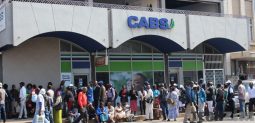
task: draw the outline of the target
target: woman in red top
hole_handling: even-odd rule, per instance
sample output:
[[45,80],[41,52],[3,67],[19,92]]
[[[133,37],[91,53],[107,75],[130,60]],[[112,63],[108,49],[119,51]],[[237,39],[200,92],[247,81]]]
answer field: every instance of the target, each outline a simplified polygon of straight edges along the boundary
[[119,94],[122,105],[125,106],[128,101],[128,92],[125,85],[123,85],[121,90]]

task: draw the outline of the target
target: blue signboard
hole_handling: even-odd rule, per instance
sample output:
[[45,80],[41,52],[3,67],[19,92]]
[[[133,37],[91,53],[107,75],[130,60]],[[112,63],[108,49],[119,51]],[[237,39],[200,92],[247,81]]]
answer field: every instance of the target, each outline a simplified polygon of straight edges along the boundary
[[169,20],[166,18],[159,18],[151,17],[147,18],[145,17],[140,17],[140,18],[136,16],[129,16],[127,20],[128,24],[129,27],[132,28],[138,28],[155,29],[160,29],[165,30],[174,28],[174,21],[173,19]]

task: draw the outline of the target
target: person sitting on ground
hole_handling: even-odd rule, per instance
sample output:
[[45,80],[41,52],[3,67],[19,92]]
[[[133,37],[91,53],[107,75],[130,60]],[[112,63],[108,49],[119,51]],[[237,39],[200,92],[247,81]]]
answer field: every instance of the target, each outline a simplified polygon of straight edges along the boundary
[[79,113],[77,108],[73,108],[73,110],[69,112],[69,116],[68,119],[70,123],[73,123],[80,115],[80,113]]
[[96,119],[97,123],[99,123],[108,122],[109,116],[108,115],[108,111],[106,107],[104,107],[104,103],[102,101],[100,104],[100,107],[97,108],[96,113],[97,114]]
[[110,122],[115,122],[114,119],[114,107],[113,107],[111,102],[108,102],[107,106],[108,110],[108,113]]
[[116,121],[120,121],[121,119],[125,118],[125,112],[120,103],[118,102],[116,107],[115,108],[115,119]]

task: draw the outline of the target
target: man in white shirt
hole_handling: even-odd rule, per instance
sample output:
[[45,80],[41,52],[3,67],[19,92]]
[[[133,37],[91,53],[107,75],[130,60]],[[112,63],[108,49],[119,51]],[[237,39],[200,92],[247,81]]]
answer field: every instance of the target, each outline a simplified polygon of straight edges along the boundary
[[21,88],[19,93],[20,103],[20,110],[19,117],[17,118],[21,119],[23,115],[23,111],[24,112],[24,116],[25,120],[27,117],[26,102],[26,92],[25,83],[24,82],[20,82],[20,86]]
[[147,85],[147,95],[145,96],[146,104],[145,115],[146,113],[146,120],[153,120],[153,92],[150,86],[151,85]]
[[249,97],[249,109],[250,115],[249,113],[249,118],[253,118],[253,111],[254,107],[252,106],[255,106],[255,91],[254,84],[252,83],[249,84],[250,87],[248,91]]
[[0,114],[3,121],[3,123],[7,122],[6,121],[6,117],[5,104],[5,97],[6,95],[9,96],[5,93],[7,92],[2,88],[2,86],[3,88],[2,83],[0,83]]
[[246,94],[245,86],[243,85],[241,80],[238,80],[238,95],[240,107],[240,118],[245,118],[245,92]]

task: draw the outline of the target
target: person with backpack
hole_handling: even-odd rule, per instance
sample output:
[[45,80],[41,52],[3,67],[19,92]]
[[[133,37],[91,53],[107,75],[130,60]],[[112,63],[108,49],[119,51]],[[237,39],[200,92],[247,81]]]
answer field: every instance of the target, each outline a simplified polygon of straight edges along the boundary
[[235,103],[233,99],[234,97],[234,91],[232,87],[231,86],[231,82],[229,79],[226,83],[227,91],[227,99],[228,107],[227,107],[231,112],[231,116],[229,117],[233,118],[235,109]]
[[218,118],[221,122],[223,120],[224,106],[224,92],[223,88],[221,84],[219,84],[217,85],[216,100],[215,115],[215,119],[217,122]]
[[160,91],[159,99],[160,103],[160,106],[162,110],[163,120],[163,121],[166,120],[167,116],[168,116],[167,103],[166,97],[167,95],[167,91],[164,87],[164,84],[161,84]]

